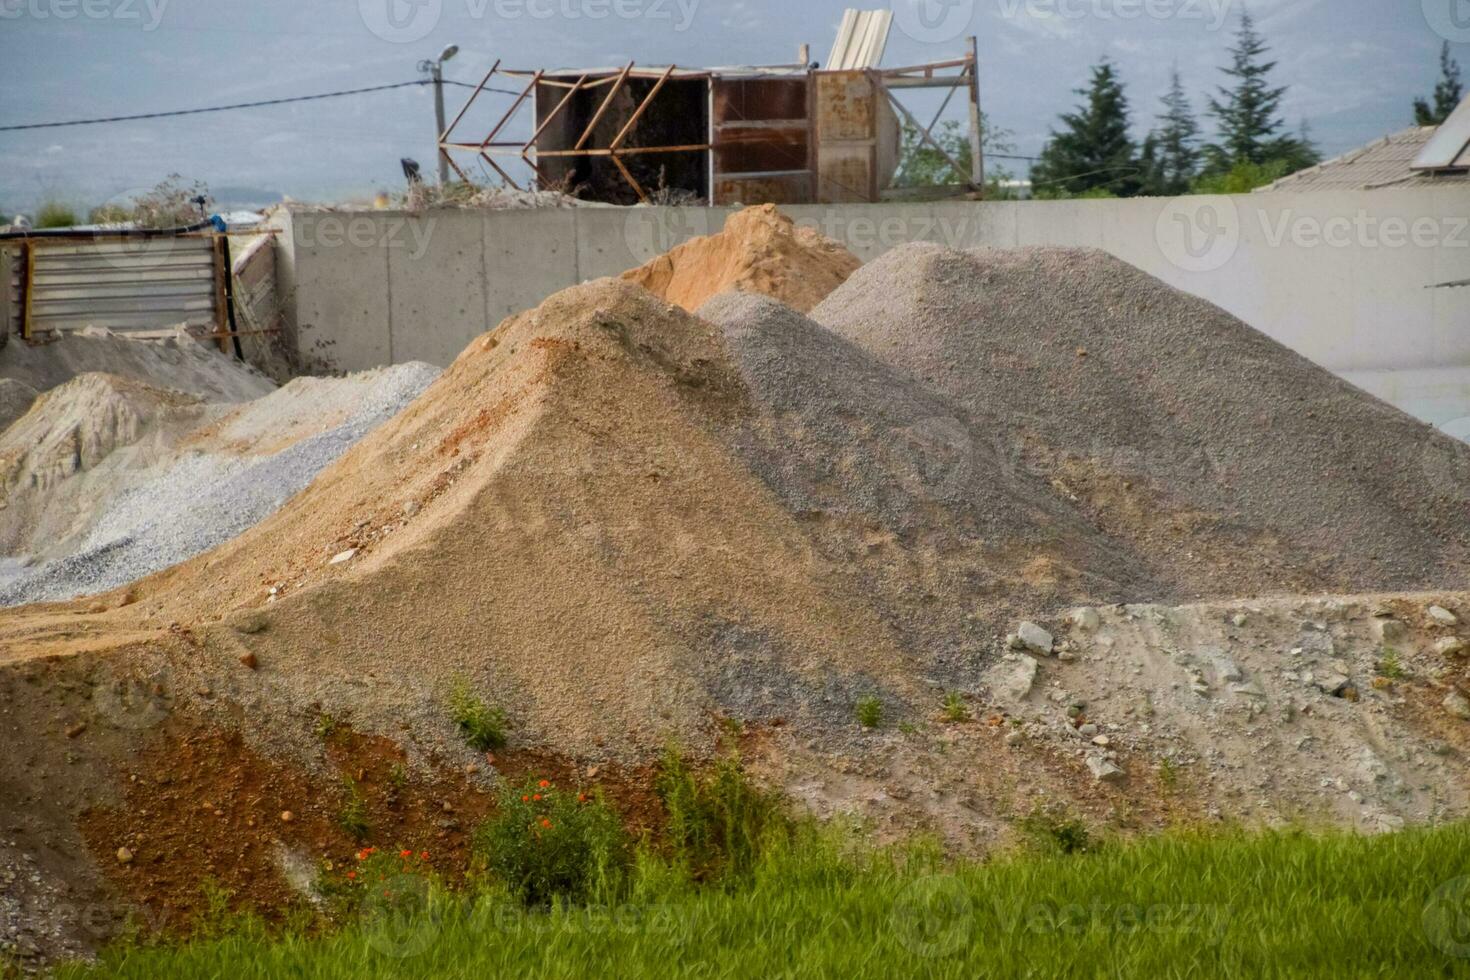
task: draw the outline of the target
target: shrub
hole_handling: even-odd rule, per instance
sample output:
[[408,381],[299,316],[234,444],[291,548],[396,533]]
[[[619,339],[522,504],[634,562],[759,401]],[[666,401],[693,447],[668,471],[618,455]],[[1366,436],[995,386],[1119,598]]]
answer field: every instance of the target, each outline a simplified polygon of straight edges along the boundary
[[858,721],[864,728],[876,728],[881,724],[883,717],[883,704],[876,696],[868,695],[859,699],[855,706],[855,713]]
[[467,744],[480,751],[494,750],[503,747],[507,741],[508,720],[502,709],[490,707],[464,684],[460,684],[452,691],[449,703],[453,720]]
[[630,860],[629,840],[618,815],[599,793],[574,792],[554,787],[548,779],[528,780],[519,790],[504,783],[498,796],[498,814],[479,825],[472,844],[476,863],[500,881],[526,905],[546,906],[557,900],[580,902],[613,895],[622,881]]
[[1056,808],[1039,808],[1017,821],[1017,826],[1026,841],[1033,849],[1047,853],[1071,855],[1095,850],[1098,845],[1084,822]]
[[1386,649],[1377,664],[1377,672],[1379,676],[1392,680],[1401,680],[1407,675],[1397,651]]
[[55,200],[46,200],[40,206],[37,211],[34,223],[34,227],[38,229],[61,228],[71,227],[78,224],[79,220],[75,212],[68,204]]
[[696,879],[707,879],[723,875],[742,876],[748,873],[770,841],[790,836],[791,826],[776,797],[752,786],[737,757],[725,757],[704,773],[697,773],[689,766],[676,746],[669,746],[662,761],[655,786],[668,816],[664,835],[673,857]]

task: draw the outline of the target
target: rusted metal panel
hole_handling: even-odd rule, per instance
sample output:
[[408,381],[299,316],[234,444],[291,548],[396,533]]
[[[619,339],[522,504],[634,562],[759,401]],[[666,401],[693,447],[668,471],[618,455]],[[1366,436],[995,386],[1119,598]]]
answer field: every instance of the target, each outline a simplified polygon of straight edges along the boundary
[[715,78],[712,83],[712,166],[714,182],[713,203],[808,203],[814,200],[814,151],[810,115],[811,99],[810,74],[779,78]]
[[150,238],[101,238],[89,240],[32,238],[28,243],[30,277],[26,291],[26,334],[30,336],[49,331],[64,331],[96,326],[122,331],[155,329],[185,324],[217,328],[221,311],[219,295],[222,272],[212,236],[185,236]]
[[815,74],[817,107],[816,121],[819,137],[822,142],[859,141],[872,139],[875,131],[876,94],[874,84],[863,71],[850,72],[819,72]]
[[815,201],[812,173],[807,172],[796,173],[761,175],[757,174],[719,177],[716,182],[716,200],[722,204],[745,203],[800,204]]

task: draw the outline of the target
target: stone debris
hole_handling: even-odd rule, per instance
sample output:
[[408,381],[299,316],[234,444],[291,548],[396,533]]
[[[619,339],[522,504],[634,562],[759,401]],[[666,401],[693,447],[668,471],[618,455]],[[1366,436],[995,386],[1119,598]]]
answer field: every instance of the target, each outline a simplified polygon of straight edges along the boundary
[[1051,633],[1039,626],[1029,621],[1023,621],[1017,629],[1016,636],[1022,646],[1034,653],[1041,655],[1050,655],[1054,648],[1054,639]]
[[1086,763],[1096,781],[1103,783],[1114,783],[1122,781],[1125,777],[1125,771],[1103,755],[1095,755],[1087,756]]
[[1457,616],[1452,612],[1438,605],[1430,605],[1427,610],[1428,616],[1438,624],[1444,626],[1453,626],[1458,625],[1459,621]]

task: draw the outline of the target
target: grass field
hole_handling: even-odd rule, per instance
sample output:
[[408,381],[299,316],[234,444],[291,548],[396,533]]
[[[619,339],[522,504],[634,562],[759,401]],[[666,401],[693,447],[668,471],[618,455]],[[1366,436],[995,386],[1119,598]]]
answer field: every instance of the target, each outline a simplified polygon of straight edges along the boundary
[[744,871],[699,884],[669,860],[637,856],[613,904],[556,905],[531,912],[501,885],[472,895],[443,893],[431,884],[394,883],[408,901],[363,902],[336,932],[314,938],[235,923],[225,932],[180,946],[117,948],[98,965],[62,971],[64,976],[261,978],[677,976],[722,977],[812,976],[1257,977],[1470,977],[1470,877],[1470,827],[1457,825],[1374,837],[1296,832],[1186,832],[1093,847],[1063,835],[1042,833],[1049,846],[1022,850],[985,863],[949,864],[923,848],[874,853],[837,834],[806,829],[764,848]]

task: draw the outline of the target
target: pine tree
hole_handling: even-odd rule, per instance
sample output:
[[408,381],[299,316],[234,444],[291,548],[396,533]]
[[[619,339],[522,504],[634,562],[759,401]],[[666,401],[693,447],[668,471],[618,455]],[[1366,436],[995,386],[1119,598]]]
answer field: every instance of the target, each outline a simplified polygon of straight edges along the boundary
[[1270,48],[1255,29],[1253,17],[1243,9],[1235,47],[1231,48],[1232,65],[1222,71],[1236,81],[1233,87],[1219,87],[1219,97],[1210,97],[1210,112],[1219,124],[1219,142],[1206,145],[1207,170],[1223,173],[1240,164],[1261,165],[1276,160],[1288,160],[1299,170],[1302,160],[1312,159],[1316,152],[1293,135],[1281,133],[1284,125],[1278,114],[1286,87],[1272,87],[1268,80],[1277,63],[1264,59]]
[[1126,95],[1112,63],[1105,59],[1092,69],[1091,80],[1087,88],[1074,90],[1085,100],[1075,111],[1061,115],[1064,130],[1053,132],[1031,174],[1038,196],[1074,195],[1104,193],[1126,196],[1137,193],[1141,186],[1134,144],[1129,134],[1129,110]]
[[1155,196],[1170,196],[1188,193],[1198,172],[1201,154],[1197,144],[1199,128],[1183,85],[1177,66],[1172,73],[1170,89],[1161,100],[1164,111],[1156,117],[1160,125],[1147,136],[1140,155],[1140,164],[1144,174],[1144,192]]
[[1440,57],[1441,77],[1434,90],[1432,103],[1428,100],[1417,97],[1414,101],[1415,124],[1419,126],[1437,126],[1443,123],[1460,103],[1463,97],[1460,65],[1451,57],[1449,41],[1443,44]]

